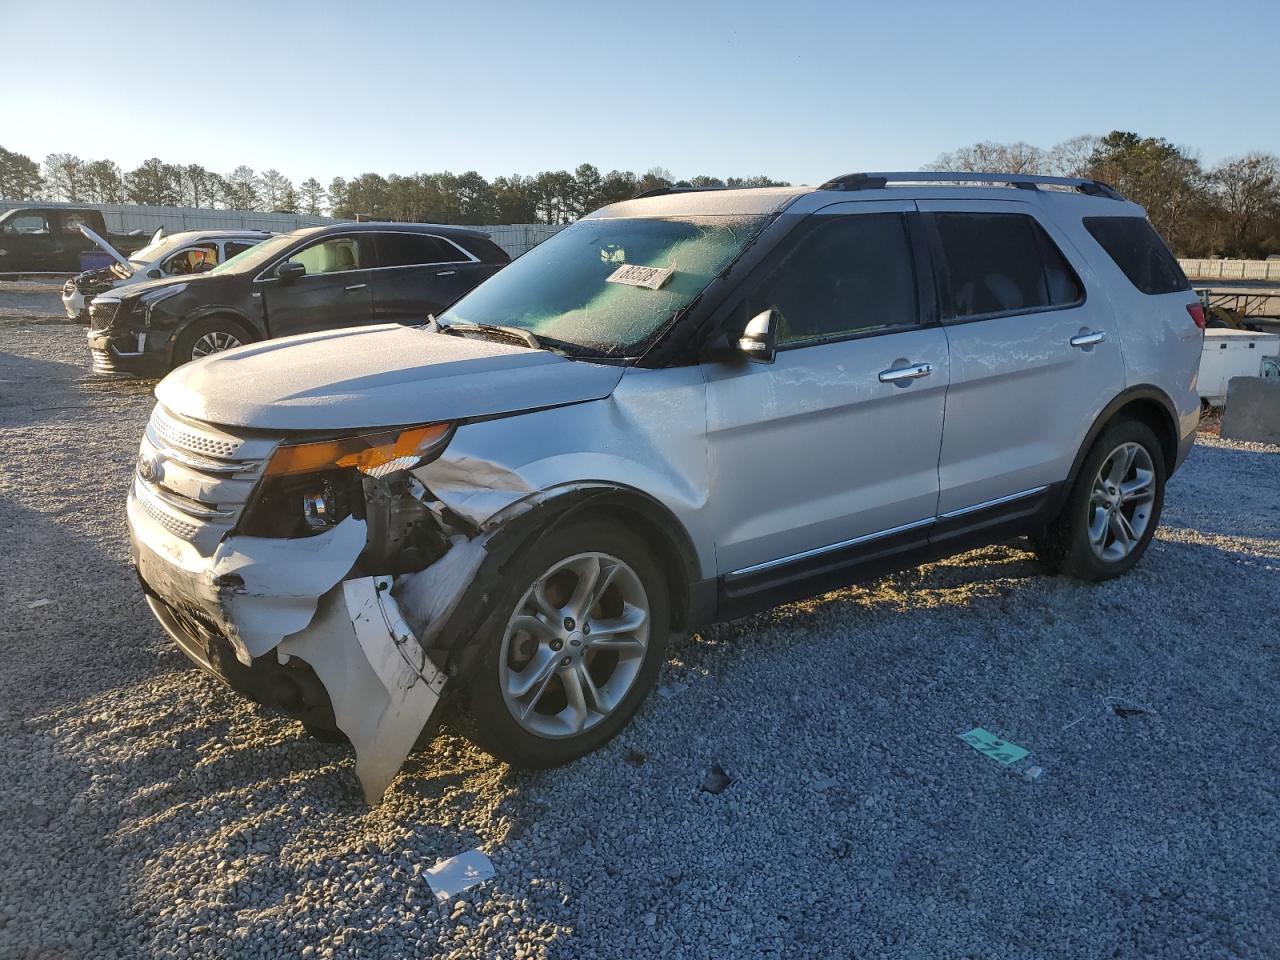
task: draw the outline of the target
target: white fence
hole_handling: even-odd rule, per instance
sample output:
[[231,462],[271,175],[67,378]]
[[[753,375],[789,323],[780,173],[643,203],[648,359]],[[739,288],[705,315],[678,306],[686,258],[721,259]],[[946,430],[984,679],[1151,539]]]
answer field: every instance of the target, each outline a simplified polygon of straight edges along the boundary
[[[255,229],[273,232],[287,232],[301,227],[341,222],[333,218],[292,213],[267,213],[251,211],[114,204],[76,204],[39,201],[14,201],[0,200],[0,212],[17,207],[31,206],[52,207],[88,207],[102,210],[109,232],[125,234],[138,231],[148,235],[161,226],[169,233],[195,229]],[[494,241],[512,257],[518,256],[562,229],[563,225],[529,224],[508,224],[504,225],[484,225],[475,228],[488,232]]]
[[1240,280],[1280,282],[1280,260],[1183,259],[1179,259],[1179,263],[1188,278],[1204,280]]
[[256,229],[278,232],[290,231],[300,227],[335,222],[332,218],[292,213],[267,213],[250,211],[119,204],[89,204],[55,203],[44,201],[12,201],[0,200],[0,212],[17,207],[35,206],[48,207],[89,207],[102,211],[108,230],[114,233],[130,233],[136,231],[149,234],[162,225],[168,233],[194,229]]

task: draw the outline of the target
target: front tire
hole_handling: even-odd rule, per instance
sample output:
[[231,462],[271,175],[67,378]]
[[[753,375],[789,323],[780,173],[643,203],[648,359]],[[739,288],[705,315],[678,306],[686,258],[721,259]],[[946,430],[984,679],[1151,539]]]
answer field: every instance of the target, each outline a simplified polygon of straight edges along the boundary
[[234,321],[223,317],[212,317],[192,323],[179,337],[174,348],[172,368],[176,367],[212,354],[222,352],[248,343],[253,340],[240,325]]
[[630,721],[652,686],[664,659],[670,627],[668,591],[665,578],[643,540],[603,519],[575,522],[530,545],[512,567],[505,593],[480,633],[483,649],[462,706],[462,731],[481,748],[516,767],[537,769],[563,765],[603,746]]
[[1166,474],[1164,452],[1152,429],[1136,420],[1122,420],[1106,428],[1087,454],[1062,511],[1035,546],[1038,556],[1056,571],[1086,581],[1099,581],[1118,576],[1132,568],[1145,552],[1155,532],[1162,511]]

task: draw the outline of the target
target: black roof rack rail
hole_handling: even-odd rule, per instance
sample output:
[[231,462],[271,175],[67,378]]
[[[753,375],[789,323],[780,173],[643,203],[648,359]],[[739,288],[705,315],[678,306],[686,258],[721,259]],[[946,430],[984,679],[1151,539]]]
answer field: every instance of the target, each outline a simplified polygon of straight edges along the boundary
[[822,184],[818,189],[846,191],[870,189],[882,189],[892,183],[1005,183],[1018,189],[1037,190],[1043,185],[1066,186],[1084,194],[1122,201],[1126,199],[1109,185],[1099,180],[1084,178],[986,172],[916,171],[912,172],[888,172],[854,173],[839,176]]
[[633,199],[637,199],[661,196],[673,194],[711,191],[733,189],[725,186],[668,186],[655,188],[636,195]]

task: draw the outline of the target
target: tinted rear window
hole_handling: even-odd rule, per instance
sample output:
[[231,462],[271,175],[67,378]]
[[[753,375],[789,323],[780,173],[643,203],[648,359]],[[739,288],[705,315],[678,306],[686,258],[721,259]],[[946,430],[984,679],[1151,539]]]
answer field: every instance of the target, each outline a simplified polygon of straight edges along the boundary
[[1148,221],[1139,217],[1090,217],[1083,220],[1086,228],[1138,290],[1149,295],[1164,294],[1189,290],[1190,284],[1173,256]]
[[510,259],[509,255],[500,247],[490,239],[476,237],[464,236],[454,240],[462,245],[483,262],[490,263],[507,263]]
[[467,256],[455,246],[442,238],[424,234],[398,233],[377,234],[380,267],[386,267],[444,263],[467,261]]
[[965,318],[1067,306],[1082,300],[1082,286],[1066,258],[1032,217],[1023,214],[939,213],[933,216],[947,271],[952,317]]

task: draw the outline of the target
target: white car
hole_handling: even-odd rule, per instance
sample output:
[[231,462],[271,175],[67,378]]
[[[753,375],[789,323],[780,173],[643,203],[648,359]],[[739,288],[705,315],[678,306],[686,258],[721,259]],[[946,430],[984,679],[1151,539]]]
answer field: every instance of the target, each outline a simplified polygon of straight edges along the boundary
[[63,286],[62,301],[68,316],[73,319],[86,319],[89,304],[93,298],[112,289],[143,281],[204,272],[273,235],[262,230],[199,230],[182,232],[165,236],[159,229],[149,244],[126,258],[93,230],[81,225],[80,231],[117,262],[109,266],[84,272],[68,280]]

